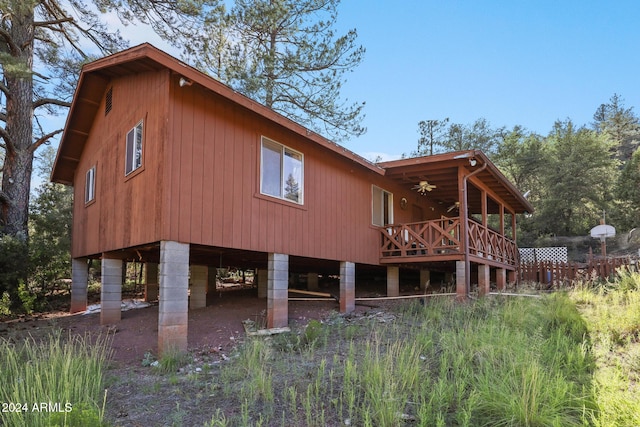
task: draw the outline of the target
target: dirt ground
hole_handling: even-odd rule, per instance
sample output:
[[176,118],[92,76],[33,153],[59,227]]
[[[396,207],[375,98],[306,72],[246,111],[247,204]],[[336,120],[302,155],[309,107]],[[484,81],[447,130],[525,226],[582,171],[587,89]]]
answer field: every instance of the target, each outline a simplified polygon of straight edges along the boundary
[[[96,336],[113,333],[112,341],[113,361],[116,367],[121,368],[139,366],[147,352],[157,356],[158,332],[158,307],[157,302],[148,307],[123,311],[121,321],[116,325],[100,326],[100,313],[70,315],[67,311],[56,311],[31,317],[27,317],[0,323],[0,337],[18,341],[29,336],[36,338],[46,335],[51,329],[59,329],[66,333]],[[206,308],[189,310],[188,337],[189,351],[211,351],[227,354],[246,336],[242,321],[248,319],[258,323],[264,322],[266,311],[266,299],[258,299],[256,289],[246,289],[221,292],[217,292],[208,299]],[[325,301],[290,301],[289,306],[289,325],[305,324],[311,319],[321,319],[331,312],[340,310],[338,304],[334,299]],[[366,309],[366,306],[356,306],[356,311]]]
[[[211,420],[213,407],[219,408],[229,415],[239,411],[219,398],[211,385],[221,366],[231,359],[234,348],[246,340],[246,334],[242,321],[248,319],[258,323],[262,322],[266,312],[266,299],[258,299],[255,288],[211,294],[206,308],[189,310],[188,339],[190,363],[176,375],[159,375],[143,363],[145,353],[150,352],[153,358],[157,357],[158,303],[146,308],[123,311],[121,321],[115,326],[100,326],[100,313],[71,315],[66,311],[56,311],[32,317],[0,322],[0,338],[19,342],[30,336],[36,339],[44,337],[52,330],[59,329],[65,333],[78,334],[96,337],[110,334],[112,355],[105,377],[105,387],[108,391],[105,409],[105,421],[111,426],[203,426]],[[340,309],[337,301],[330,299],[323,301],[290,301],[288,306],[289,326],[298,330],[312,320],[329,318]],[[351,316],[361,316],[374,309],[372,304],[357,304],[355,311]],[[191,372],[197,373],[199,368],[209,373],[205,381],[191,379]]]

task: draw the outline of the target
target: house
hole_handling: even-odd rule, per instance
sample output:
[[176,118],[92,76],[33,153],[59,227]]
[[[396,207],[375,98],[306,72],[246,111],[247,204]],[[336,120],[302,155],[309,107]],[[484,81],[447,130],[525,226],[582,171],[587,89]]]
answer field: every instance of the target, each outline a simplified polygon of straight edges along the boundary
[[215,283],[215,266],[231,265],[257,269],[259,297],[266,298],[268,327],[282,327],[288,323],[288,280],[291,273],[307,273],[309,288],[317,286],[318,274],[337,275],[340,282],[340,310],[347,313],[355,308],[356,276],[375,273],[387,279],[387,295],[398,295],[400,268],[419,271],[422,285],[428,281],[430,272],[439,271],[456,278],[456,294],[463,299],[469,292],[472,275],[482,293],[488,291],[491,277],[500,289],[517,266],[516,214],[533,210],[529,203],[481,151],[466,151],[375,164],[293,122],[150,45],[143,44],[83,66],[52,173],[52,181],[74,186],[72,253],[72,312],[86,309],[88,259],[102,259],[101,324],[119,322],[124,260],[145,262],[146,283],[159,285],[158,344],[160,351],[173,347],[187,349],[188,309],[205,306],[208,282]]

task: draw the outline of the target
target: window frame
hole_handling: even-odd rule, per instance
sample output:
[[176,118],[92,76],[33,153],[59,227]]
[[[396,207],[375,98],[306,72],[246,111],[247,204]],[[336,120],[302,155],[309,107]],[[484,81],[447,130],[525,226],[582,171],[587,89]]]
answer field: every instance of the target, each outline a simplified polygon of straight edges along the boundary
[[[125,177],[130,175],[143,167],[144,134],[144,119],[142,119],[130,130],[127,132],[125,140]],[[139,149],[136,148],[139,144]]]
[[85,206],[95,201],[95,185],[96,167],[95,165],[88,169],[85,175]]
[[[393,198],[393,193],[375,185],[372,185],[371,196],[371,213],[372,225],[380,227],[383,227],[393,223],[394,219]],[[378,224],[376,220],[380,219],[383,224]],[[376,203],[376,197],[381,197],[377,204]],[[377,209],[381,209],[382,211],[376,212]],[[385,224],[385,218],[389,220]],[[386,212],[384,211],[386,206]]]
[[[260,194],[268,197],[272,197],[281,200],[300,206],[304,206],[304,154],[298,151],[267,137],[262,136],[260,147],[260,163],[259,180]],[[268,190],[266,181],[267,163],[265,160],[265,150],[269,150],[273,153],[278,153],[279,159],[279,178],[277,178],[279,182],[278,195]],[[288,178],[285,175],[287,171],[287,157],[295,161],[299,162],[299,173],[295,174],[299,177],[298,183],[298,196],[297,200],[291,198],[286,196],[286,190]],[[270,181],[275,181],[272,175]]]

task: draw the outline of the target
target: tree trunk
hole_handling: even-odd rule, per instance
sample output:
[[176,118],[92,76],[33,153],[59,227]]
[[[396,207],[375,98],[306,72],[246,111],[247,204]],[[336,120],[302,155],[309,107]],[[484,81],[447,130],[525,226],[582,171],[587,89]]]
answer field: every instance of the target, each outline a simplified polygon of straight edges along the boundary
[[[28,230],[27,226],[29,202],[31,176],[33,159],[33,153],[28,149],[17,149],[12,153],[8,153],[5,159],[2,184],[3,191],[8,201],[3,205],[2,214],[2,233],[17,237],[21,240],[26,241],[28,234]],[[30,128],[28,132],[30,139]]]
[[0,226],[3,233],[14,236],[24,241],[28,239],[28,230],[27,226],[29,202],[29,195],[34,154],[32,149],[33,139],[33,62],[34,16],[32,8],[24,7],[21,15],[14,17],[11,25],[9,51],[19,65],[9,71],[5,68],[4,73],[5,80],[8,91],[6,107],[5,146],[6,146],[2,180],[2,207],[0,221]]

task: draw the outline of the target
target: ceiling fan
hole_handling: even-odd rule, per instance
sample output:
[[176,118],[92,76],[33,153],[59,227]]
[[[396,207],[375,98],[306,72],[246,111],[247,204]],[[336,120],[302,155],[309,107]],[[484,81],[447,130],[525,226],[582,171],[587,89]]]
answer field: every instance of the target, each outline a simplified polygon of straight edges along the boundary
[[420,193],[424,195],[427,192],[429,192],[438,187],[435,186],[437,185],[430,184],[425,180],[421,181],[412,187],[413,190],[417,190]]
[[455,203],[447,208],[447,212],[450,212],[455,209],[459,209],[460,203],[461,202],[457,201]]

